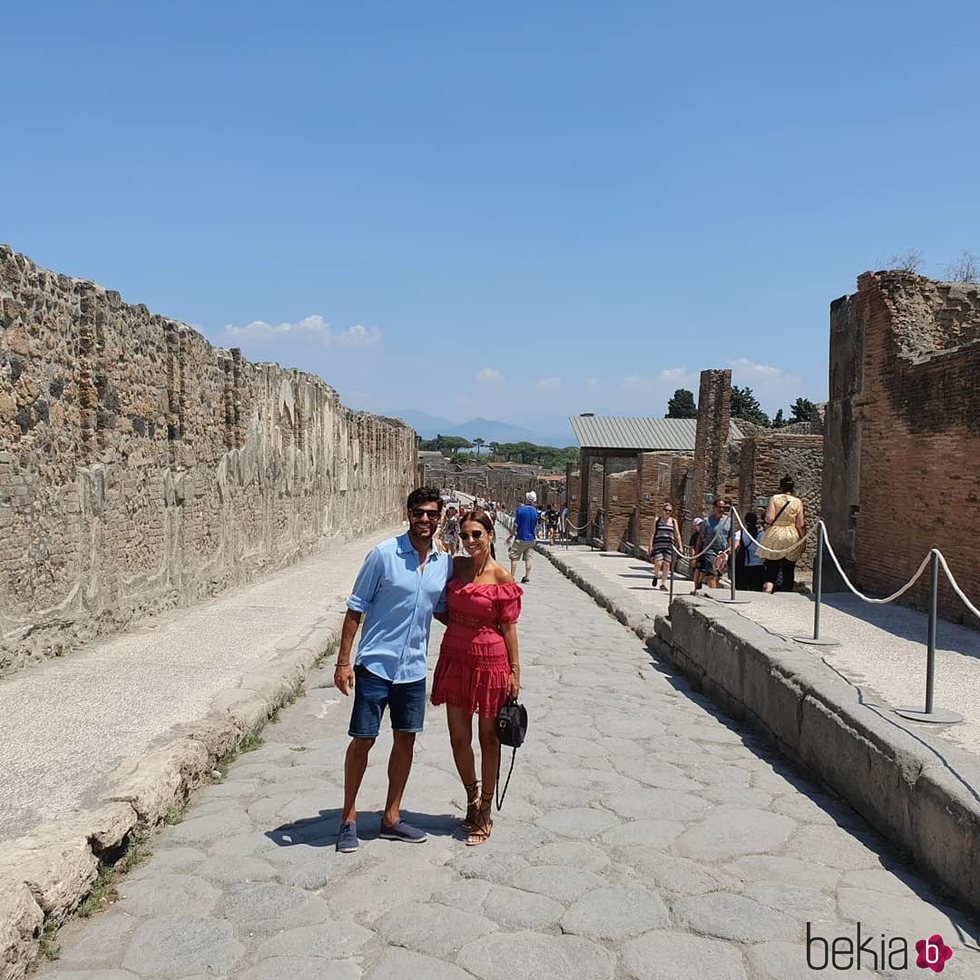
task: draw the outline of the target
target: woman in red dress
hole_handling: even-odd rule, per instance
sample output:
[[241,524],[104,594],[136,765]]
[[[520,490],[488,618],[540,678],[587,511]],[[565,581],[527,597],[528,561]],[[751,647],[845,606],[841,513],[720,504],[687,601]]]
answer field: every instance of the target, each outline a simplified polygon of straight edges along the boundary
[[[482,844],[489,838],[493,822],[490,815],[496,779],[499,746],[495,720],[502,704],[520,692],[520,668],[517,629],[523,591],[508,572],[491,557],[494,525],[483,510],[470,510],[462,516],[460,538],[467,557],[455,558],[453,575],[447,586],[448,622],[434,674],[431,699],[433,705],[445,704],[454,760],[467,794],[467,811],[462,825],[468,833],[466,843],[471,846]],[[478,714],[478,731],[481,753],[482,795],[477,777],[472,741],[472,715]]]

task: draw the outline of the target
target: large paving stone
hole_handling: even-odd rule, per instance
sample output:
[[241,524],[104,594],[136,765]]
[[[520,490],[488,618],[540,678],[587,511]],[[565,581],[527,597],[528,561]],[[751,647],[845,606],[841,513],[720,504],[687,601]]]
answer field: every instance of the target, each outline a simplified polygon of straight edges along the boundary
[[602,800],[603,805],[625,819],[654,819],[683,822],[699,819],[703,815],[709,804],[702,797],[670,790],[662,790],[653,788],[612,792],[605,795]]
[[333,920],[324,924],[290,929],[262,942],[256,950],[255,956],[258,960],[274,957],[303,956],[330,959],[341,959],[357,955],[370,943],[377,939],[375,933],[355,923]]
[[516,932],[485,937],[463,948],[457,959],[459,965],[483,980],[566,980],[571,977],[582,977],[591,980],[608,980],[613,977],[616,965],[615,955],[603,948],[578,936],[554,936],[528,932]]
[[610,864],[609,854],[599,846],[579,841],[557,841],[540,847],[527,856],[531,864],[545,864],[574,867],[584,870],[600,873]]
[[963,918],[940,907],[934,907],[917,896],[890,894],[874,890],[850,887],[840,887],[837,892],[838,908],[844,918],[861,922],[871,930],[918,939],[936,933],[943,935],[949,944],[951,937],[961,933],[976,938],[980,932]]
[[686,830],[673,844],[672,851],[680,856],[705,861],[729,860],[739,855],[777,851],[786,842],[797,826],[789,817],[753,808],[734,805],[722,805],[709,812],[702,822]]
[[221,894],[217,888],[195,875],[183,874],[161,873],[142,881],[121,883],[119,890],[127,914],[141,916],[169,914],[178,908],[183,914],[196,915],[205,915],[214,907]]
[[746,974],[738,948],[732,944],[708,938],[675,931],[652,931],[628,943],[622,948],[621,961],[624,974],[632,980],[720,980],[746,980]]
[[139,975],[126,970],[117,969],[79,970],[57,966],[52,969],[45,971],[44,976],[53,980],[139,980]]
[[232,971],[245,955],[245,946],[234,938],[232,924],[225,922],[178,914],[154,917],[136,928],[121,965],[139,975],[181,978],[197,973],[223,974]]
[[208,844],[241,833],[246,833],[253,829],[253,824],[245,812],[225,811],[203,816],[190,816],[171,830],[170,837],[174,842],[194,845],[199,844]]
[[830,896],[814,888],[804,885],[795,885],[778,882],[749,882],[744,886],[742,894],[772,908],[793,916],[802,921],[817,920],[831,916],[834,908],[834,902]]
[[[323,892],[334,914],[369,926],[389,910],[410,902],[429,902],[433,894],[446,888],[457,879],[449,869],[424,865],[420,856],[418,865],[398,870],[385,864],[360,870],[341,879]],[[418,849],[427,848],[429,844],[413,845]]]
[[739,942],[761,942],[777,940],[795,941],[803,931],[803,924],[797,919],[769,908],[758,902],[740,895],[718,892],[680,899],[672,906],[678,923],[698,933]]
[[631,821],[606,832],[602,838],[605,843],[617,847],[629,847],[664,848],[677,838],[685,829],[685,825],[681,822],[653,819],[641,819]]
[[457,967],[435,958],[404,949],[390,948],[384,952],[379,960],[363,975],[365,980],[405,980],[412,977],[418,980],[468,980],[472,975]]
[[362,973],[359,965],[347,960],[339,961],[321,959],[309,956],[284,956],[265,960],[240,974],[240,980],[297,980],[301,978],[312,980],[360,980]]
[[[759,980],[813,980],[817,977],[832,980],[873,980],[880,975],[864,967],[859,972],[855,970],[840,971],[827,964],[819,972],[807,966],[805,944],[774,942],[754,945],[747,948],[745,955],[753,976]],[[822,959],[815,963],[822,964]]]
[[445,959],[450,959],[462,946],[497,930],[496,923],[483,916],[436,904],[412,904],[397,907],[376,921],[375,928],[390,945],[407,948]]
[[58,964],[60,968],[72,967],[78,969],[121,961],[137,923],[136,919],[123,913],[118,907],[86,920],[78,920],[70,923],[59,933],[58,941],[61,948]]
[[805,883],[811,887],[824,890],[834,889],[842,873],[836,868],[829,868],[813,862],[807,862],[801,859],[767,855],[748,855],[737,859],[724,869],[742,879],[753,881],[782,882],[790,884]]
[[537,824],[566,837],[582,840],[588,840],[598,836],[611,827],[620,822],[615,815],[605,810],[582,807],[576,807],[552,811],[539,818]]
[[240,932],[271,932],[281,930],[284,924],[295,926],[307,925],[329,921],[332,917],[329,907],[322,899],[299,888],[272,882],[238,883],[228,887],[215,910],[215,915],[232,922]]
[[563,905],[547,896],[502,886],[494,886],[489,892],[482,904],[483,913],[504,928],[514,930],[543,930],[558,922],[566,911]]
[[586,894],[574,904],[562,918],[561,927],[564,933],[579,935],[599,941],[619,941],[653,929],[665,928],[669,923],[669,912],[664,902],[656,892],[641,888],[620,887],[598,888]]
[[572,867],[545,866],[527,868],[512,875],[508,883],[513,887],[545,895],[561,902],[573,902],[587,892],[603,885],[603,879],[588,871]]
[[804,825],[799,827],[784,850],[784,856],[843,870],[880,867],[881,859],[878,853],[861,840],[842,828],[813,825]]

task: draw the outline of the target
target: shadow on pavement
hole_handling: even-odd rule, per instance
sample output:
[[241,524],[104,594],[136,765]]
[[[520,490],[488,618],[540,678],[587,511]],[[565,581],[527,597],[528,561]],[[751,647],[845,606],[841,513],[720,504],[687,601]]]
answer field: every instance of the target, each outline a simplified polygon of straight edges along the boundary
[[[334,846],[339,832],[341,811],[338,807],[319,811],[318,815],[289,822],[266,832],[265,836],[281,847],[303,845],[313,847]],[[404,810],[401,815],[407,822],[426,831],[427,835],[441,837],[455,836],[460,830],[460,818],[451,814],[425,814]],[[362,841],[379,839],[381,829],[381,815],[377,812],[359,813],[357,820],[358,836]]]

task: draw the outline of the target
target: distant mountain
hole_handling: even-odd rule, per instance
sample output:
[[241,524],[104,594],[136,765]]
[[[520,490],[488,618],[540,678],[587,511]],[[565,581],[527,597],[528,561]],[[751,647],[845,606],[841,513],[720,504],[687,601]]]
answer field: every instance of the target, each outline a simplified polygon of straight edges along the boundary
[[433,439],[437,434],[461,436],[471,441],[481,437],[485,443],[496,442],[512,443],[523,442],[559,447],[575,445],[575,439],[569,425],[568,431],[561,435],[540,433],[520,426],[491,419],[477,418],[461,423],[435,416],[416,410],[409,409],[390,412],[391,416],[402,419],[424,439]]

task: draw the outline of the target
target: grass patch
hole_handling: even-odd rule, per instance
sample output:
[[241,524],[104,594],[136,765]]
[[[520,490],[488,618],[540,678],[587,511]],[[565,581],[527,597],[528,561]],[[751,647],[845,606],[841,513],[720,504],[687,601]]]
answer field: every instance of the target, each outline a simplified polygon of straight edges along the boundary
[[39,943],[38,951],[41,956],[48,960],[57,960],[60,955],[60,944],[56,942],[55,937],[58,930],[58,925],[51,920],[45,923]]
[[221,782],[227,775],[231,767],[240,756],[249,752],[254,751],[264,745],[264,739],[256,730],[246,736],[243,740],[215,762],[214,768],[220,775],[212,778],[212,782]]

